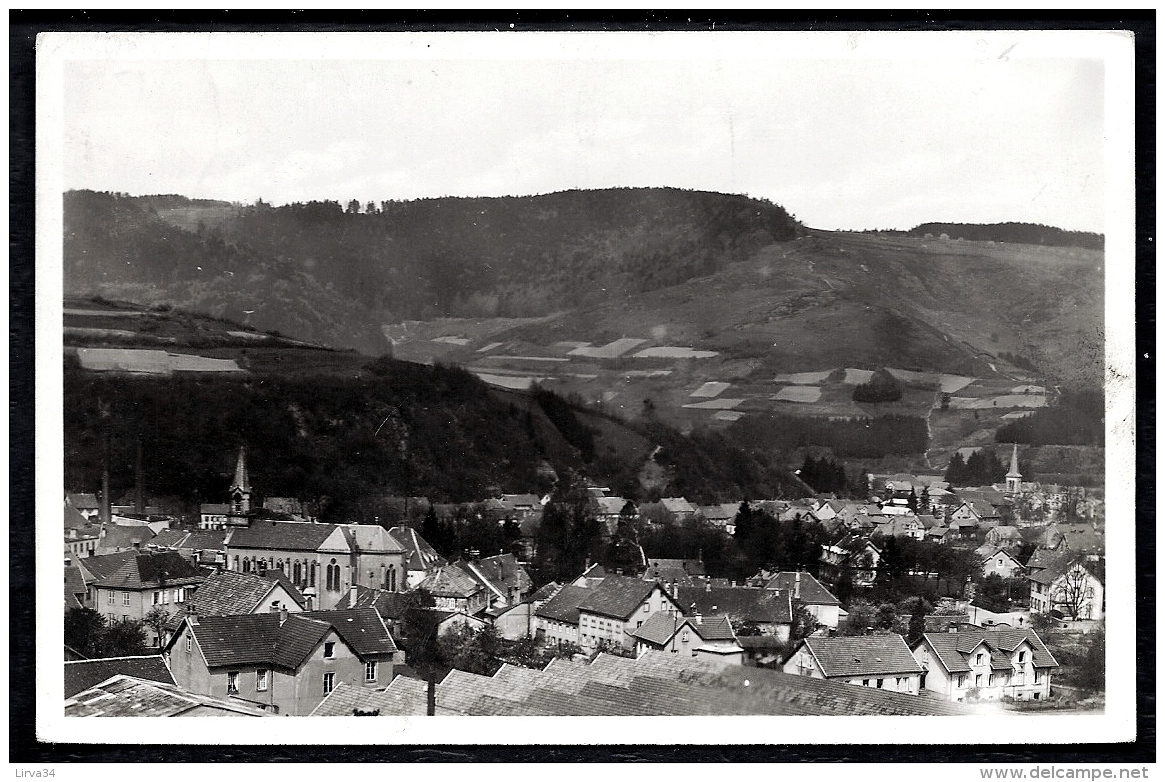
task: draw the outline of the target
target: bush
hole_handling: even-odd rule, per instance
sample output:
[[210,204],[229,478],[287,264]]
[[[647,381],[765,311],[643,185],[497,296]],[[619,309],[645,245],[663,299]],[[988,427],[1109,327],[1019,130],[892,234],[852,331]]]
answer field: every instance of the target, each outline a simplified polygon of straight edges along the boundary
[[901,388],[895,378],[883,369],[875,373],[868,382],[858,385],[854,389],[852,398],[856,402],[874,403],[899,401],[902,396]]

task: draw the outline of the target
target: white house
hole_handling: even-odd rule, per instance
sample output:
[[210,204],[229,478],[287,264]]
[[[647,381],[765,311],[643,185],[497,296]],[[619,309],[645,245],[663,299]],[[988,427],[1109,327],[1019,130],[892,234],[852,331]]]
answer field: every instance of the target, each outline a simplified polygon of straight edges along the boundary
[[928,633],[911,648],[914,656],[923,669],[923,688],[953,701],[978,700],[997,700],[1008,697],[1018,700],[1045,700],[1050,692],[1051,675],[1059,666],[1040,638],[1030,629],[1008,629],[1004,630],[975,630],[945,633]]
[[896,634],[847,637],[821,637],[811,636],[803,639],[783,666],[783,672],[915,695],[919,693],[922,668],[901,636]]

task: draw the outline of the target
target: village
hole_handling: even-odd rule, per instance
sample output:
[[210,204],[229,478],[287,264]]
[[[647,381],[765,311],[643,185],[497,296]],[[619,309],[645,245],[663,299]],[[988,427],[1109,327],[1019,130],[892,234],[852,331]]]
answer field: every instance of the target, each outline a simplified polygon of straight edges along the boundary
[[[1038,712],[1103,707],[1103,684],[1087,681],[1104,631],[1104,502],[1095,490],[1025,482],[1014,447],[1003,483],[973,487],[952,486],[939,475],[869,475],[865,498],[815,497],[694,505],[681,496],[636,502],[578,476],[563,476],[549,495],[499,493],[473,504],[445,505],[401,497],[397,515],[374,524],[320,523],[308,505],[293,498],[256,496],[244,446],[238,449],[228,496],[185,518],[138,486],[116,504],[108,492],[66,494],[64,506],[65,714],[71,716],[290,716],[770,714],[907,715]],[[562,536],[586,528],[594,538],[588,548]]]

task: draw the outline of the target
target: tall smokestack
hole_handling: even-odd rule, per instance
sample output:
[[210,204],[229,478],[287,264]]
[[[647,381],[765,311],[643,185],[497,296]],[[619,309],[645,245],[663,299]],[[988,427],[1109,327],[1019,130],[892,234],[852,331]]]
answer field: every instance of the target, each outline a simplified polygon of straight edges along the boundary
[[140,436],[137,440],[136,449],[135,488],[135,513],[141,515],[145,512],[143,468],[143,448]]
[[801,586],[801,572],[797,571],[795,575],[794,590],[793,597],[798,600],[800,596]]

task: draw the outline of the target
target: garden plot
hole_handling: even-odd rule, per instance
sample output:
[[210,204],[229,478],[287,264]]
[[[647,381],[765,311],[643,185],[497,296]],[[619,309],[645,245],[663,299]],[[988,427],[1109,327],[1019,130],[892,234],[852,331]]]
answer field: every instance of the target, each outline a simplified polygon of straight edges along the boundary
[[1020,385],[1010,389],[1011,392],[1017,394],[1045,394],[1046,390],[1043,386],[1035,385]]
[[475,352],[480,353],[488,352],[495,349],[500,347],[506,343],[500,342],[492,342],[480,348]]
[[664,377],[672,374],[673,370],[628,370],[621,373],[628,378],[649,378]]
[[77,348],[77,355],[82,367],[88,370],[168,375],[178,371],[187,372],[242,372],[234,359],[218,359],[195,355],[169,353],[161,350],[139,349],[115,349]]
[[704,383],[701,387],[690,394],[691,397],[703,397],[710,398],[719,396],[723,392],[728,389],[731,385],[730,383],[710,381]]
[[896,379],[906,383],[934,385],[938,382],[938,377],[935,373],[918,372],[887,367],[887,372]]
[[726,410],[734,408],[745,402],[744,398],[723,398],[688,404],[683,405],[684,408],[693,409]]
[[1005,414],[1001,418],[1008,420],[1015,420],[1025,418],[1033,414],[1031,411],[1017,411]]
[[464,337],[454,336],[440,336],[432,339],[433,342],[436,342],[460,346],[465,346],[470,343],[470,339]]
[[1038,408],[1045,407],[1047,403],[1046,397],[1041,395],[1021,394],[1010,394],[990,397],[971,398],[963,397],[952,397],[950,401],[950,407],[956,409],[969,409],[974,410],[998,408]]
[[267,334],[243,331],[227,331],[226,333],[231,336],[244,339],[261,340],[265,340],[271,338]]
[[575,348],[569,351],[567,355],[595,358],[617,358],[646,341],[642,339],[630,338],[622,338],[600,347],[584,346]]
[[548,378],[541,377],[510,375],[501,375],[472,370],[469,370],[477,377],[484,382],[488,384],[505,388],[517,390],[527,390],[533,382],[544,382]]
[[944,393],[953,393],[962,389],[974,382],[976,378],[945,374],[939,376],[940,391]]
[[686,347],[662,346],[658,346],[644,349],[634,354],[633,358],[712,358],[719,354],[714,351],[701,351]]
[[775,382],[784,383],[789,383],[797,385],[817,385],[825,382],[834,370],[825,370],[814,372],[805,372],[785,374],[778,375],[773,378]]
[[734,411],[721,410],[715,413],[712,417],[712,419],[730,422],[738,421],[745,413]]
[[815,403],[821,398],[821,387],[802,385],[800,386],[789,386],[778,391],[772,398],[777,401],[781,401],[803,403]]
[[866,370],[850,368],[845,368],[845,374],[844,383],[851,385],[860,385],[869,382],[875,373],[871,370]]
[[570,359],[558,357],[536,356],[506,355],[496,355],[484,356],[479,360],[506,361],[527,361],[567,363]]
[[65,326],[63,328],[65,336],[103,338],[136,338],[138,333],[130,330]]

